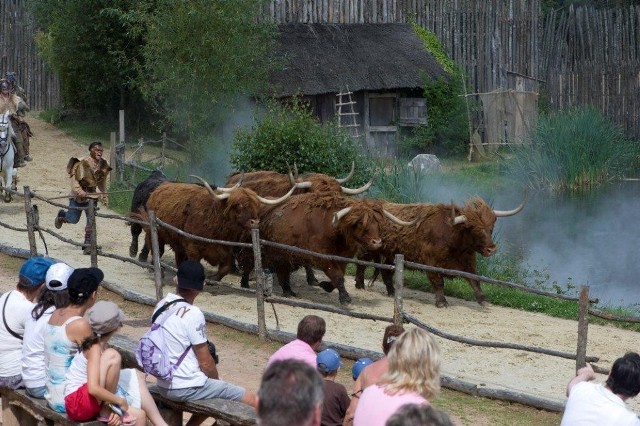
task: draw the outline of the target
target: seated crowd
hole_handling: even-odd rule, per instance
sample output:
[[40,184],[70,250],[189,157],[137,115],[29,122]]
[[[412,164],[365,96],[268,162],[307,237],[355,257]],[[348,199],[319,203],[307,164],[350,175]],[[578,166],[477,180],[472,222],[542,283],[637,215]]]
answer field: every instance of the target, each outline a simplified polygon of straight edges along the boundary
[[[318,353],[326,331],[324,318],[308,314],[298,323],[296,339],[282,347],[269,358],[257,394],[222,380],[218,372],[215,348],[207,339],[204,313],[193,303],[204,287],[205,275],[203,266],[197,261],[184,261],[174,278],[175,293],[170,293],[156,305],[151,323],[160,324],[172,373],[156,380],[161,396],[178,402],[217,398],[239,401],[256,409],[258,424],[262,426],[386,426],[453,425],[447,415],[430,404],[440,391],[441,356],[439,346],[431,334],[420,328],[404,329],[393,324],[385,328],[382,342],[383,357],[374,362],[366,357],[356,361],[352,368],[353,389],[351,393],[335,379],[342,364],[337,350],[328,348]],[[98,300],[98,290],[105,274],[98,268],[74,268],[42,257],[31,257],[21,266],[16,288],[0,296],[0,388],[23,389],[33,398],[45,399],[49,407],[75,421],[99,420],[110,425],[166,425],[147,387],[145,376],[138,369],[121,369],[121,354],[108,346],[109,339],[122,327],[124,315],[115,303]],[[567,387],[568,403],[562,424],[640,424],[637,417],[625,407],[624,401],[640,393],[640,355],[630,353],[616,361],[605,385],[588,384],[595,376],[590,366],[581,369]],[[186,424],[192,426],[202,424],[208,417],[194,414]],[[606,423],[615,414],[615,422]]]

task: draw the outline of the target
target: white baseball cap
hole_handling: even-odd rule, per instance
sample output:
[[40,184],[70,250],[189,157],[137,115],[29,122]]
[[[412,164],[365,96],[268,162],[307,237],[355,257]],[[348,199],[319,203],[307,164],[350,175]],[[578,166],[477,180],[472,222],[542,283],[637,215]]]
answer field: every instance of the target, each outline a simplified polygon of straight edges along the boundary
[[51,266],[47,271],[46,276],[46,286],[49,290],[56,291],[61,291],[67,289],[67,283],[70,276],[75,269],[64,263],[56,263]]

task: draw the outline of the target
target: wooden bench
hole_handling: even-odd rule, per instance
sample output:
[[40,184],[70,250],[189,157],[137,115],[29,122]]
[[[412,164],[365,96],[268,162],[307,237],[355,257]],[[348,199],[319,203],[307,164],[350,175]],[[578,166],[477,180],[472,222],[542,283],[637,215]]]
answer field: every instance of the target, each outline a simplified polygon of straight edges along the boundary
[[106,426],[101,422],[95,421],[80,423],[69,420],[66,416],[51,409],[47,404],[45,400],[32,398],[25,393],[25,390],[14,390],[6,388],[0,388],[0,393],[2,396],[2,426],[68,426],[72,425],[95,426]]
[[[255,410],[247,405],[237,401],[232,401],[218,398],[183,402],[172,401],[159,394],[157,386],[150,384],[149,389],[165,421],[171,426],[183,426],[183,412],[209,416],[225,422],[231,425],[243,426],[248,425],[255,425],[257,420]],[[135,357],[135,350],[137,342],[121,335],[114,335],[108,343],[121,354],[123,367],[140,369]]]

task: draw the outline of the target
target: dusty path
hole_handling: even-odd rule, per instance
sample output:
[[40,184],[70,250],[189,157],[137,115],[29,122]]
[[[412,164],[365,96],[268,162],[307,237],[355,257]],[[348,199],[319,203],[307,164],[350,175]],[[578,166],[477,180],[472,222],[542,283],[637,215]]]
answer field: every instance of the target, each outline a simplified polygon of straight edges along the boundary
[[[577,322],[552,318],[538,314],[492,306],[483,308],[474,303],[449,298],[450,308],[435,309],[432,295],[406,290],[404,306],[406,311],[442,331],[480,340],[509,342],[548,348],[565,352],[576,352]],[[575,365],[573,361],[515,350],[480,348],[439,339],[442,348],[445,374],[483,386],[509,389],[556,401],[563,402],[566,383],[573,376]],[[64,168],[70,156],[85,156],[86,149],[49,124],[30,117],[31,126],[36,136],[32,142],[32,155],[35,160],[19,170],[19,188],[26,184],[39,195],[51,197],[67,194],[68,185]],[[326,340],[377,351],[384,324],[319,312],[328,321]],[[638,351],[638,333],[616,329],[612,327],[591,325],[589,329],[588,355],[601,357],[600,366],[607,367],[619,356],[628,350]],[[255,301],[252,297],[213,286],[196,301],[203,309],[246,323],[256,323]],[[105,270],[106,280],[137,292],[151,296],[155,295],[151,273],[130,264],[101,257],[98,265]],[[385,296],[382,285],[358,292],[350,282],[347,286],[353,298],[352,310],[388,316],[393,314],[392,300]],[[100,220],[98,224],[98,240],[103,250],[127,256],[130,238],[128,228],[123,222]],[[89,257],[81,255],[80,248],[72,247],[44,233],[49,255],[77,267],[89,265]],[[291,283],[302,299],[338,305],[337,293],[328,294],[316,287],[308,287],[299,279]],[[0,204],[0,220],[21,228],[27,226],[21,199],[8,204]],[[277,305],[276,309],[280,329],[293,332],[298,321],[307,311]],[[0,244],[28,249],[27,234],[0,228]],[[53,229],[53,220],[58,208],[37,200],[41,225]],[[83,235],[83,225],[64,225],[59,233],[80,242]],[[278,325],[270,307],[267,311],[267,326],[274,329]],[[43,241],[38,239],[38,251],[44,253]],[[638,412],[640,404],[632,401],[631,407]],[[171,251],[164,256],[170,259]],[[237,278],[229,277],[230,283]]]

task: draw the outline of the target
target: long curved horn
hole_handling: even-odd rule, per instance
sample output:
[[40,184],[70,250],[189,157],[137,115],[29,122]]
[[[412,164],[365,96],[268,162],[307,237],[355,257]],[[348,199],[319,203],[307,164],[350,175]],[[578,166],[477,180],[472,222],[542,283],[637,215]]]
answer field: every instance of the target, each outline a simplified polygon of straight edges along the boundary
[[260,196],[257,196],[260,202],[264,204],[271,205],[275,205],[280,203],[287,199],[293,192],[296,188],[296,186],[293,186],[289,191],[288,193],[281,197],[277,199],[270,199],[264,198]]
[[349,195],[356,195],[361,193],[369,189],[372,185],[374,181],[378,174],[374,174],[374,175],[368,183],[363,186],[359,188],[354,189],[346,188],[341,186],[342,190],[343,193]]
[[453,221],[453,225],[457,225],[466,222],[467,219],[465,215],[460,215],[456,216],[455,211],[455,206],[453,200],[451,202],[451,216]]
[[526,190],[524,194],[524,199],[522,202],[519,206],[512,210],[503,211],[499,210],[493,210],[494,213],[496,217],[503,217],[512,216],[520,212],[524,207],[528,199],[528,193]]
[[228,198],[230,194],[228,193],[220,194],[216,194],[207,181],[200,177],[195,175],[189,175],[189,177],[192,177],[197,179],[201,181],[209,192],[215,199],[219,200],[223,200]]
[[404,221],[394,215],[385,209],[383,209],[383,214],[389,219],[393,222],[399,225],[404,226],[410,226],[415,224],[418,220],[418,218],[416,218],[412,221],[408,222],[409,221]]
[[456,225],[466,222],[467,219],[465,215],[458,215],[460,216],[456,216],[453,221],[453,224]]
[[233,191],[240,187],[244,178],[244,172],[243,172],[240,177],[240,178],[237,183],[233,186],[229,188],[223,187],[217,187],[217,190],[222,191],[220,192],[228,193]]
[[350,173],[345,177],[341,179],[336,179],[337,182],[341,184],[345,183],[353,177],[355,168],[355,161],[352,161],[352,164]]
[[332,223],[335,227],[341,219],[343,217],[347,214],[349,213],[352,208],[351,207],[347,207],[342,209],[335,213],[332,222]]

